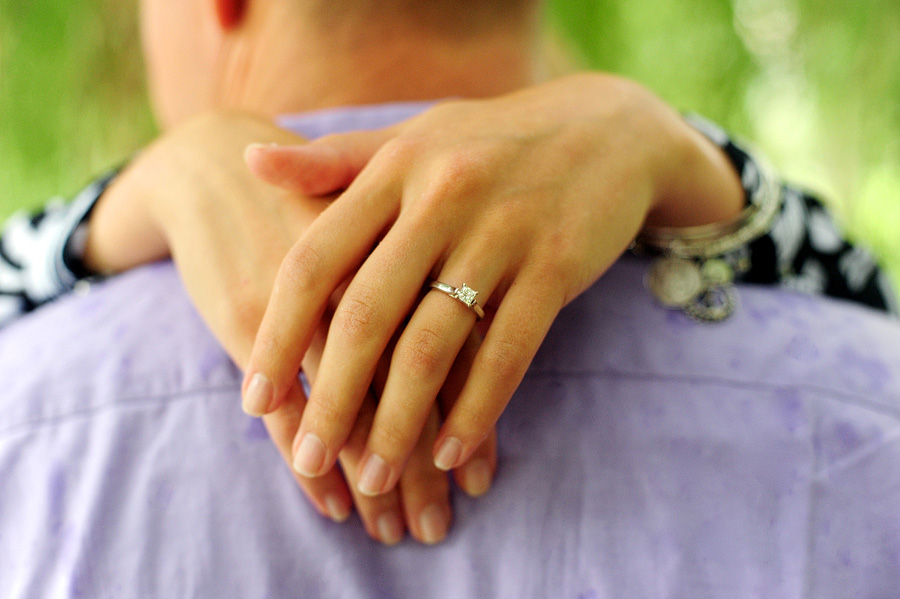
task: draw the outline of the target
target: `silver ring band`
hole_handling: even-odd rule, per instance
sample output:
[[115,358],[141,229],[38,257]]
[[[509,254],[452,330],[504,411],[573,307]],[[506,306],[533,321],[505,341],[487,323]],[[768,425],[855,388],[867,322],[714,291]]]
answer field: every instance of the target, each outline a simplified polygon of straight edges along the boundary
[[452,298],[457,300],[466,306],[474,312],[479,320],[484,319],[484,310],[476,302],[476,297],[478,293],[470,288],[464,283],[460,288],[435,280],[430,283],[430,288],[446,293]]

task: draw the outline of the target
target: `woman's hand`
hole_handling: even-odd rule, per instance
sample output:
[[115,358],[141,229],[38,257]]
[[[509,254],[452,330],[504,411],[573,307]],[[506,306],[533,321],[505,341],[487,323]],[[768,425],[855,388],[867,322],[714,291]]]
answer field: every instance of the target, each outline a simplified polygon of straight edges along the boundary
[[600,75],[572,76],[494,100],[449,102],[389,130],[329,137],[296,149],[255,147],[247,155],[253,171],[270,182],[309,193],[328,193],[347,187],[298,240],[283,262],[248,364],[243,401],[251,410],[266,411],[281,406],[330,296],[347,279],[353,277],[334,313],[316,379],[294,443],[294,467],[311,477],[328,472],[349,437],[380,359],[396,336],[389,370],[358,473],[360,492],[375,496],[392,490],[419,437],[450,369],[476,321],[475,310],[441,292],[427,292],[431,280],[475,290],[490,319],[486,336],[433,448],[435,465],[444,470],[463,465],[485,438],[509,400],[559,310],[593,283],[625,250],[645,221],[673,226],[699,224],[732,217],[743,207],[742,189],[726,158],[662,102],[634,83]]
[[[298,237],[330,202],[330,198],[311,199],[275,188],[252,177],[243,161],[243,150],[252,139],[297,144],[303,140],[259,119],[238,115],[207,115],[169,133],[141,153],[105,193],[91,218],[86,260],[96,270],[118,272],[171,254],[193,302],[219,341],[239,366],[245,366],[281,261]],[[430,463],[430,445],[438,431],[437,414],[433,415],[423,433],[424,445],[404,474],[399,491],[379,498],[362,497],[355,490],[355,473],[376,405],[368,393],[340,460],[353,487],[349,490],[339,469],[334,468],[318,479],[296,478],[321,514],[339,521],[348,518],[354,501],[370,535],[388,544],[400,541],[407,524],[417,539],[432,543],[444,537],[451,518],[446,476]],[[291,458],[291,444],[306,402],[295,371],[280,409],[264,418],[271,436],[284,457]],[[302,362],[308,378],[314,380],[328,321],[312,326],[319,335]],[[493,446],[485,446],[484,457],[493,465]]]

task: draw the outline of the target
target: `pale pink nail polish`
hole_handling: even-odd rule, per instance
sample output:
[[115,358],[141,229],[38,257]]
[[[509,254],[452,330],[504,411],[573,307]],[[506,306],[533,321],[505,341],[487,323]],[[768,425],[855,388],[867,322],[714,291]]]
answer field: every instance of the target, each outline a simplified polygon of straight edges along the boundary
[[442,444],[436,454],[434,462],[436,467],[441,470],[447,471],[453,468],[459,460],[461,456],[463,447],[460,441],[453,437],[448,437]]
[[242,405],[243,409],[247,414],[258,417],[264,415],[268,410],[273,398],[274,392],[274,387],[269,378],[260,372],[253,375],[244,395]]
[[399,543],[402,539],[404,535],[403,521],[398,513],[390,512],[379,517],[377,521],[377,528],[379,536],[382,542],[388,545],[393,545]]
[[388,482],[390,472],[386,462],[379,455],[373,454],[367,458],[362,470],[358,485],[359,492],[368,496],[374,496],[383,493]]
[[304,434],[304,436],[295,454],[293,465],[294,469],[300,474],[308,477],[312,477],[318,475],[324,464],[327,452],[325,445],[317,436],[311,433]]
[[471,461],[465,464],[463,473],[464,491],[469,495],[473,497],[477,497],[486,493],[490,488],[492,480],[492,475],[489,463],[486,459],[480,458]]
[[446,536],[448,528],[448,523],[445,515],[445,511],[437,504],[432,504],[425,509],[421,514],[419,519],[422,537],[422,541],[428,544],[434,544],[443,540]]
[[346,503],[334,495],[330,495],[325,498],[325,505],[330,518],[336,522],[341,523],[347,520],[350,515],[350,508]]

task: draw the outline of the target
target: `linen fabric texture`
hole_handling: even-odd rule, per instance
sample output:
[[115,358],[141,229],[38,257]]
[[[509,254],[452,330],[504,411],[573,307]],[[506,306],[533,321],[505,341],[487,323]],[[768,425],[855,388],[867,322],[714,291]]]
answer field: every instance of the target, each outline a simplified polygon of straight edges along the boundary
[[900,598],[900,324],[867,307],[774,287],[739,285],[740,305],[729,321],[704,325],[656,305],[642,285],[646,261],[626,255],[591,288],[561,312],[499,424],[499,469],[494,488],[477,501],[453,491],[455,522],[447,542],[430,548],[409,540],[391,549],[369,540],[357,518],[341,526],[321,518],[307,502],[261,425],[239,408],[241,375],[207,330],[187,297],[171,263],[152,265],[95,285],[87,295],[69,295],[17,319],[0,333],[0,598],[206,597],[237,598],[509,597],[612,598]]

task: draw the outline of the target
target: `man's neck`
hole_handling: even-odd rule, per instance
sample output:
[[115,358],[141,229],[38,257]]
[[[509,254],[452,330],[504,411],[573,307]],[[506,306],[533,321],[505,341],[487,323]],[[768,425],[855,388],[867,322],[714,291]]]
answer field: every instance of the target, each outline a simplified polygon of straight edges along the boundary
[[219,108],[246,110],[272,116],[282,113],[313,110],[325,107],[454,97],[486,97],[500,94],[534,83],[538,77],[539,52],[537,16],[533,25],[498,29],[467,37],[454,37],[393,22],[363,28],[353,25],[331,27],[327,32],[308,25],[304,31],[289,28],[270,14],[264,19],[248,21],[247,27],[225,45],[217,92]]

